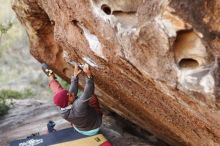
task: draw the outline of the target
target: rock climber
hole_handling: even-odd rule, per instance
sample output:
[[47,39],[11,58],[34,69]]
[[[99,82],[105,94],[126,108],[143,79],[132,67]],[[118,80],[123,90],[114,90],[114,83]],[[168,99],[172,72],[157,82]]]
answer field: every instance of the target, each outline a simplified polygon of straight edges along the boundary
[[[42,64],[42,69],[46,74],[49,78],[49,86],[52,91],[54,94],[53,99],[54,103],[58,108],[63,118],[71,123],[76,131],[84,135],[88,135],[89,136],[94,135],[98,133],[102,122],[102,112],[101,112],[98,100],[94,93],[95,88],[93,76],[88,64],[83,65],[83,67],[81,70],[77,64],[75,64],[74,71],[73,75],[71,79],[71,84],[68,92],[66,89],[64,89],[56,79],[54,72],[49,68],[47,64]],[[78,85],[79,79],[78,75],[83,71],[85,73],[86,77],[86,84],[84,90],[84,92],[79,97],[77,96],[78,90]]]

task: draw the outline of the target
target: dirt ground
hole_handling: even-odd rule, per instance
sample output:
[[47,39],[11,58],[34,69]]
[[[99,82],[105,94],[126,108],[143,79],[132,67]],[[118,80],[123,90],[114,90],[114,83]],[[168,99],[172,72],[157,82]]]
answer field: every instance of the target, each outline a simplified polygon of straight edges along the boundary
[[[60,117],[58,112],[56,108],[51,103],[47,101],[28,99],[22,100],[15,100],[12,108],[9,112],[9,114],[4,117],[0,119],[0,145],[5,146],[9,145],[11,141],[22,138],[25,138],[30,135],[39,132],[40,135],[47,133],[47,124],[49,120],[53,120],[56,124],[55,129],[57,130],[66,128],[71,126],[70,124]],[[153,135],[149,133],[143,131],[127,121],[121,118],[115,114],[104,110],[103,123],[101,130],[107,138],[115,146],[167,146],[166,144],[159,140]]]

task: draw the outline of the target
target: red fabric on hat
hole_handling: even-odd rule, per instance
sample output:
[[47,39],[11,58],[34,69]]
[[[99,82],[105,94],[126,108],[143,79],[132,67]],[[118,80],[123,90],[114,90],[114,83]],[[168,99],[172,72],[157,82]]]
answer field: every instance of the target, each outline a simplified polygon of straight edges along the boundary
[[53,98],[54,102],[54,104],[62,108],[66,108],[64,107],[68,106],[68,94],[67,96],[68,92],[67,90],[62,90],[56,94],[55,95]]

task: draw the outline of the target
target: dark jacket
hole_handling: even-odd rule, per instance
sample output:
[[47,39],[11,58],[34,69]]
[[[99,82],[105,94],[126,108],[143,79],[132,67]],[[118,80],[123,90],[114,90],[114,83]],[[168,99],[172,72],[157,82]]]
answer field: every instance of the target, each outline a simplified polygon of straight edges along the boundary
[[[87,131],[95,129],[100,127],[102,122],[102,115],[89,105],[89,100],[92,96],[94,93],[95,88],[93,78],[90,78],[86,77],[86,83],[83,94],[75,100],[71,107],[69,109],[67,108],[63,110],[60,110],[62,117],[73,124],[76,128],[83,131]],[[72,77],[69,91],[70,93],[74,93],[74,95],[77,95],[78,89],[78,82],[79,78],[77,77]]]

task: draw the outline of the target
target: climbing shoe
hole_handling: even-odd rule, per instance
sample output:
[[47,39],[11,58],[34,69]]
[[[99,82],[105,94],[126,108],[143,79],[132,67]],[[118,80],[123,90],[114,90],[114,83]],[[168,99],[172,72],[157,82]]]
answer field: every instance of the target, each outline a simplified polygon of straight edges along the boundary
[[53,71],[51,70],[47,64],[43,63],[42,65],[42,69],[45,74],[49,77],[49,76],[53,75]]

